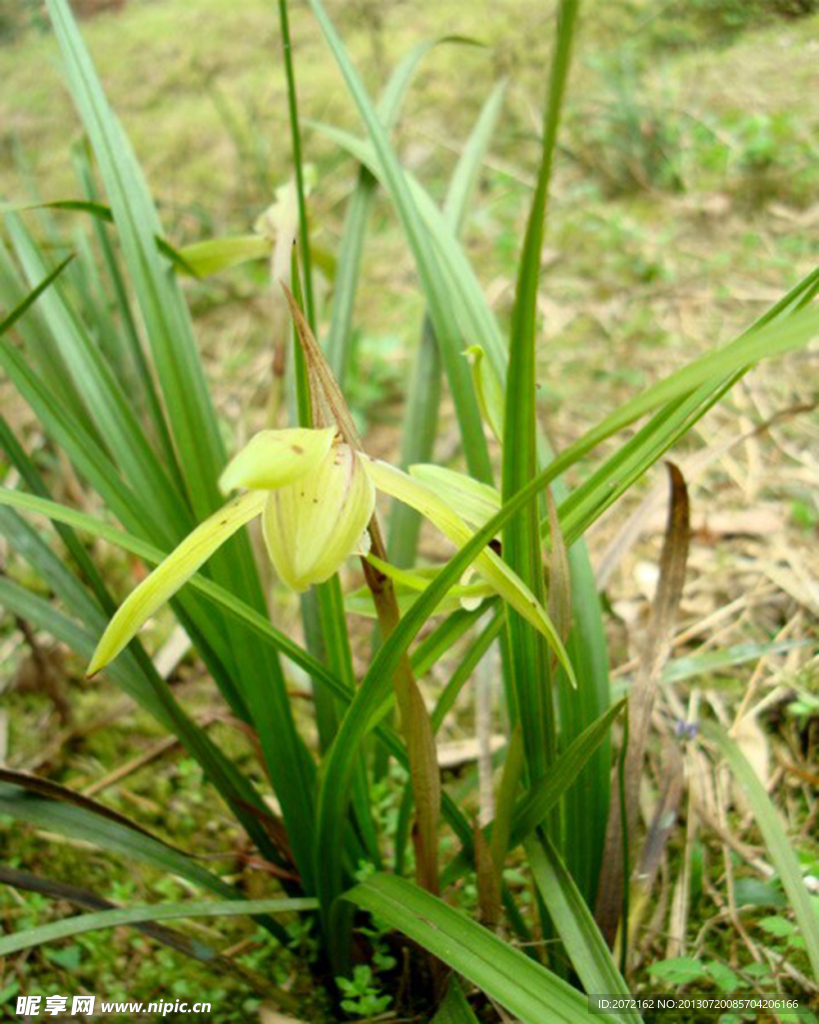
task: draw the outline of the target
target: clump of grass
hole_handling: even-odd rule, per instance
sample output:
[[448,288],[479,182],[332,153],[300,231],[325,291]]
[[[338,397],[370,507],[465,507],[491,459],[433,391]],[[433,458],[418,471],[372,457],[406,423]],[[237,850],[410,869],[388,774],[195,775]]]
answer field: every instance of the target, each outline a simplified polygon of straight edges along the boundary
[[683,190],[681,167],[684,136],[682,120],[671,104],[663,104],[647,92],[637,56],[625,48],[609,59],[597,62],[597,70],[605,99],[594,106],[586,105],[572,118],[571,153],[601,184],[604,195],[611,197],[652,190],[676,192]]

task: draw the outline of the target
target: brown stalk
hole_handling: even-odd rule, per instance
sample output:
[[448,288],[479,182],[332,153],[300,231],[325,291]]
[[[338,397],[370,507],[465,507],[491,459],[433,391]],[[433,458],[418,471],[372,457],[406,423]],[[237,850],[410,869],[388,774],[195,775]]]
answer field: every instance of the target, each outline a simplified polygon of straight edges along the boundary
[[[548,613],[562,642],[567,643],[571,631],[572,615],[572,599],[570,566],[568,552],[561,529],[556,505],[550,488],[546,489],[545,495],[550,532],[551,550],[549,560]],[[556,672],[558,663],[554,651],[550,651],[551,675]]]
[[[416,821],[413,837],[416,854],[416,875],[419,885],[435,894],[439,894],[438,854],[441,795],[440,774],[430,716],[411,669],[408,656],[404,655],[393,679],[403,736],[408,750],[411,781],[416,811]],[[345,443],[363,453],[363,446],[341,391],[311,330],[296,300],[286,285],[282,284],[307,364],[315,426],[336,425]],[[366,558],[361,559],[366,582],[372,594],[382,635],[388,637],[399,623],[400,615],[391,580],[372,566]],[[387,561],[386,547],[375,514],[368,527],[372,553],[383,561]]]
[[487,929],[496,930],[499,921],[501,910],[501,891],[500,876],[492,857],[492,852],[480,825],[476,820],[473,831],[475,850],[475,861],[478,896],[479,920]]
[[685,481],[678,467],[669,461],[670,491],[670,506],[660,566],[660,574],[648,635],[635,682],[629,700],[629,743],[625,758],[624,783],[625,823],[621,818],[620,802],[615,785],[610,808],[595,916],[602,933],[610,946],[614,944],[623,904],[626,868],[623,862],[623,829],[632,838],[637,823],[639,790],[657,684],[670,652],[675,622],[682,595],[689,545],[690,523],[690,505]]

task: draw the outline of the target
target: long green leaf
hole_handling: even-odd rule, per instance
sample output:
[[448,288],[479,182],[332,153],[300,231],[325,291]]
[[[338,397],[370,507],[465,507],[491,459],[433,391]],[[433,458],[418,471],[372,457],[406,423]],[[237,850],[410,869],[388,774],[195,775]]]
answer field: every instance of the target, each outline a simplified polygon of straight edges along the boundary
[[466,999],[456,977],[452,977],[449,982],[446,995],[431,1024],[479,1024],[478,1020]]
[[[519,264],[515,304],[513,308],[505,400],[502,489],[503,500],[508,500],[536,475],[538,458],[538,428],[536,402],[537,374],[537,308],[546,208],[559,120],[569,67],[574,28],[578,6],[577,0],[561,0],[558,10],[548,96],[544,117],[542,149],[536,187]],[[513,724],[521,722],[529,781],[536,781],[544,776],[556,753],[555,703],[549,680],[549,654],[545,644],[520,614],[510,610],[507,618],[512,659],[512,691],[507,693]],[[537,502],[533,502],[508,521],[503,532],[503,557],[543,604],[545,591]]]
[[87,807],[71,804],[28,792],[20,786],[0,781],[0,812],[17,820],[23,820],[42,828],[78,838],[148,864],[164,873],[170,873],[185,878],[203,888],[223,896],[239,897],[239,893],[183,853],[153,837],[141,829],[124,824]]
[[[537,838],[533,836],[525,842],[526,852],[533,876],[551,919],[568,955],[573,968],[588,993],[613,994],[628,998],[630,994],[628,987],[616,966],[611,953],[583,897],[552,843],[547,837]],[[614,1014],[619,1020],[638,1022],[642,1019],[636,1012],[624,1010]]]
[[[157,510],[156,522],[168,524],[160,535],[165,541],[191,527],[192,519],[171,483],[169,476],[148,443],[126,394],[104,360],[98,346],[67,301],[65,290],[58,288],[43,297],[40,308],[74,383],[114,460],[135,489],[151,496]],[[30,282],[40,279],[46,269],[38,248],[18,218],[11,216],[7,218],[7,229]]]
[[574,1024],[588,1024],[587,1001],[578,991],[515,948],[445,903],[404,880],[392,875],[376,874],[346,893],[344,897],[398,929],[480,988],[510,1012],[523,1024],[543,1024],[544,1020]]
[[[369,211],[376,188],[376,179],[368,169],[362,165],[348,206],[339,250],[338,267],[331,309],[330,326],[324,343],[329,366],[343,391],[348,366],[352,365],[353,309]],[[378,114],[385,131],[390,131],[399,113],[412,78],[424,57],[437,45],[448,42],[474,44],[471,40],[454,36],[421,42],[405,55],[395,68],[382,94],[378,107]]]
[[[48,8],[65,64],[70,90],[94,148],[123,251],[150,342],[192,508],[198,520],[204,518],[221,503],[216,482],[225,458],[218,425],[191,327],[190,317],[174,276],[163,263],[154,240],[164,234],[144,178],[126,136],[110,108],[66,0],[49,0]],[[307,890],[312,889],[313,787],[315,767],[296,729],[280,663],[264,651],[247,632],[228,621],[230,663],[237,668],[242,692],[262,744],[264,756],[282,807],[290,840]],[[215,577],[262,612],[265,602],[246,537],[237,537],[215,557],[210,568]]]
[[[428,234],[449,301],[462,333],[470,344],[478,343],[490,357],[497,373],[504,381],[506,372],[506,347],[499,325],[487,304],[479,282],[462,248],[446,223],[443,213],[426,189],[409,172],[403,172],[403,179],[411,197],[413,214]],[[403,203],[403,194],[399,195],[393,188],[394,179],[387,175],[373,146],[349,132],[320,123],[309,122],[371,171],[386,189],[397,208]],[[428,251],[412,253],[416,259],[425,259]]]
[[663,671],[661,678],[664,683],[674,683],[702,675],[714,673],[766,657],[806,647],[815,647],[815,639],[810,637],[797,639],[737,644],[722,650],[708,651],[701,654],[694,653],[669,661]]
[[41,280],[21,302],[0,321],[0,336],[8,332],[15,324],[62,273],[74,257],[69,255]]
[[[116,905],[90,891],[74,885],[0,865],[0,883],[7,884],[19,890],[38,892],[55,899],[67,900],[87,910],[96,911],[118,909]],[[150,923],[134,925],[140,931],[159,942],[185,955],[206,963],[213,968],[235,972],[236,966],[198,938],[192,939],[180,932]]]
[[715,744],[740,786],[753,812],[753,818],[762,835],[770,857],[789,900],[816,981],[819,982],[819,917],[811,903],[796,854],[778,812],[754,769],[733,739],[712,723],[705,722],[702,726],[703,736]]
[[[15,326],[27,363],[43,375],[52,377],[52,394],[86,430],[95,434],[95,429],[71,381],[69,373],[35,303],[33,307],[27,310],[27,314],[16,321]],[[5,306],[12,309],[23,303],[29,293],[27,283],[19,276],[18,268],[2,239],[0,239],[0,295]]]
[[308,898],[289,899],[265,899],[236,902],[215,901],[149,905],[84,914],[0,937],[0,956],[6,956],[19,951],[88,932],[120,926],[175,919],[194,918],[249,916],[310,911],[316,909],[316,900]]
[[224,460],[214,413],[184,303],[175,281],[160,261],[154,238],[163,235],[156,211],[134,153],[108,103],[66,0],[48,0],[48,9],[64,61],[72,95],[94,149],[123,250],[123,254],[147,328],[174,433],[181,452],[186,480],[196,513],[200,517],[213,510],[219,500],[215,482]]
[[490,480],[491,468],[481,426],[480,415],[467,365],[461,354],[465,345],[449,301],[443,277],[438,271],[437,260],[415,209],[411,193],[404,179],[403,171],[389,143],[386,133],[358,75],[320,0],[309,0],[310,5],[370,134],[379,160],[392,192],[401,198],[397,208],[404,232],[416,256],[416,264],[423,283],[431,318],[440,347],[459,421],[464,449],[471,473],[478,479]]
[[[406,469],[415,464],[431,461],[437,429],[441,390],[441,358],[431,319],[427,314],[424,321],[408,394],[403,426],[400,465]],[[465,221],[470,201],[484,157],[500,113],[506,86],[501,83],[493,89],[485,103],[453,172],[444,203],[444,219],[457,236]],[[399,502],[391,510],[388,528],[388,549],[392,561],[400,567],[410,567],[414,562],[421,520],[417,512]]]
[[[119,317],[118,343],[127,351],[128,372],[124,373],[124,380],[133,379],[137,404],[142,406],[150,419],[154,431],[159,441],[164,460],[177,476],[182,478],[167,421],[148,362],[142,340],[138,332],[118,255],[113,245],[109,215],[108,223],[105,218],[94,217],[92,221],[94,232],[114,297]],[[98,199],[98,187],[94,176],[90,148],[86,140],[79,146],[76,161],[79,179],[88,201],[96,203]]]
[[[512,813],[511,834],[506,848],[511,851],[524,842],[531,833],[540,826],[552,810],[557,807],[562,797],[606,738],[614,720],[623,710],[625,702],[621,701],[602,714],[599,719],[588,725],[557,758],[548,774],[516,801]],[[464,850],[451,861],[443,877],[443,884],[454,882],[470,865],[469,850]],[[484,828],[484,838],[490,846],[495,823],[491,822]]]

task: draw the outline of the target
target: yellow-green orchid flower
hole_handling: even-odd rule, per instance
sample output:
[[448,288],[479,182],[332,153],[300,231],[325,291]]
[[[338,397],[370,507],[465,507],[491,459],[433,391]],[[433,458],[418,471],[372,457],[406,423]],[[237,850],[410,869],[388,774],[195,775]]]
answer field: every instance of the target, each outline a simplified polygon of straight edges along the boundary
[[129,595],[110,623],[98,645],[88,670],[90,676],[114,659],[153,613],[175,593],[236,530],[261,514],[266,548],[277,574],[288,586],[299,591],[330,578],[351,553],[366,553],[366,529],[375,508],[375,489],[363,467],[365,459],[337,439],[336,428],[267,430],[255,435],[227,466],[218,482],[224,494],[241,487],[247,490],[202,523]]
[[[298,592],[332,577],[349,555],[369,552],[367,528],[374,513],[376,488],[414,507],[460,547],[474,535],[471,525],[480,525],[500,507],[496,491],[461,475],[434,467],[414,467],[412,476],[356,450],[341,440],[335,428],[267,430],[255,435],[227,466],[219,481],[224,494],[241,487],[245,491],[201,524],[126,598],[103,634],[87,671],[90,676],[112,661],[134,637],[143,623],[171,598],[230,536],[256,516],[261,516],[266,549],[280,580]],[[476,556],[474,567],[485,582],[546,636],[561,662],[568,666],[568,658],[546,612],[525,584],[489,547]]]

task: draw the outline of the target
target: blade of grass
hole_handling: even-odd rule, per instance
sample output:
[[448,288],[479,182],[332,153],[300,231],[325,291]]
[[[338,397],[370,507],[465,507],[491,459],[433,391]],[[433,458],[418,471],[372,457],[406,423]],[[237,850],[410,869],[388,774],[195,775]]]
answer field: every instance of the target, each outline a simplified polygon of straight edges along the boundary
[[[30,307],[21,310],[21,315],[14,320],[15,334],[19,337],[28,362],[44,376],[51,374],[54,378],[52,391],[61,404],[70,410],[75,419],[96,436],[95,430],[79,397],[73,387],[69,373],[35,303]],[[0,238],[0,299],[4,306],[12,310],[23,306],[29,291],[21,277],[11,254]]]
[[431,1023],[432,1024],[479,1024],[466,999],[457,978],[453,976],[449,981],[446,995]]
[[313,290],[312,263],[303,166],[296,83],[289,25],[288,0],[279,0],[279,15],[282,40],[282,53],[287,87],[288,109],[293,162],[295,171],[298,212],[301,260],[304,271],[304,302],[307,320],[314,334],[316,330],[316,314]]
[[131,823],[124,824],[122,816],[113,818],[96,810],[29,792],[29,788],[0,780],[0,810],[13,818],[26,821],[39,827],[84,840],[134,859],[147,863],[158,870],[185,878],[202,888],[220,895],[241,898],[240,893],[213,875],[182,852],[157,839]]
[[[576,542],[568,551],[572,596],[572,627],[566,647],[578,679],[578,691],[569,691],[559,674],[556,682],[561,726],[558,747],[560,753],[609,707],[611,699],[609,685],[609,665],[602,607],[592,566],[585,545]],[[563,804],[563,851],[569,868],[589,905],[593,905],[602,856],[609,801],[611,754],[608,734],[594,752],[574,783],[565,793]]]
[[[328,362],[335,378],[343,391],[347,370],[352,365],[354,332],[352,323],[354,302],[357,289],[360,264],[369,211],[376,188],[376,179],[363,164],[359,169],[354,190],[349,202],[339,249],[338,267],[331,310],[330,325],[324,344]],[[447,42],[477,45],[473,41],[455,36],[420,42],[405,55],[395,68],[382,94],[378,107],[378,114],[385,131],[389,132],[398,116],[411,81],[423,58],[436,46]]]
[[675,683],[702,675],[714,673],[766,657],[815,645],[811,637],[799,639],[737,644],[725,649],[689,655],[672,660],[667,663],[661,675],[663,683]]
[[523,1024],[542,1024],[547,1006],[550,1021],[578,1024],[587,1021],[587,1001],[577,990],[495,935],[438,899],[404,880],[391,875],[376,874],[345,894],[345,898],[376,915],[442,960],[501,1004]]
[[[93,228],[118,311],[124,345],[128,350],[129,361],[142,404],[150,419],[167,465],[174,467],[176,472],[181,475],[166,418],[160,402],[133,314],[125,283],[111,237],[109,224],[113,222],[110,214],[107,219],[103,217],[92,217]],[[98,194],[92,166],[92,156],[86,140],[79,147],[76,161],[81,185],[89,202],[98,203]]]
[[[412,253],[416,260],[425,259],[430,250],[437,260],[436,267],[441,279],[441,289],[445,292],[463,336],[471,344],[478,343],[491,358],[497,372],[504,381],[506,370],[506,346],[498,324],[487,305],[479,283],[461,247],[444,221],[443,213],[428,192],[408,173],[399,168],[412,205],[408,208],[430,238],[431,249]],[[312,126],[334,141],[374,174],[387,191],[398,210],[403,206],[406,194],[394,191],[395,178],[388,175],[374,146],[348,132],[320,123],[310,122]],[[426,289],[426,281],[422,276],[422,283]]]
[[[519,263],[515,301],[512,314],[504,423],[502,495],[505,502],[535,476],[538,462],[536,393],[537,361],[536,357],[537,305],[547,202],[557,132],[569,68],[578,0],[561,0],[558,11],[548,93],[544,117],[542,149],[536,187]],[[510,609],[507,619],[512,660],[511,691],[507,693],[511,722],[522,724],[527,776],[530,784],[543,777],[556,755],[555,705],[550,683],[549,651],[544,641],[523,617]],[[507,522],[503,532],[503,557],[543,604],[546,597],[537,502],[533,503]]]
[[430,315],[440,347],[460,425],[465,454],[472,475],[481,480],[491,480],[491,468],[481,425],[479,412],[467,365],[461,354],[464,344],[440,275],[437,271],[437,261],[418,217],[400,165],[390,145],[385,131],[358,75],[320,0],[309,0],[312,10],[370,133],[391,190],[402,198],[398,210],[403,229],[414,252],[429,306]]
[[[533,836],[525,842],[526,853],[534,879],[574,970],[588,993],[609,993],[629,999],[630,993],[627,985],[616,966],[611,953],[592,916],[584,899],[551,841],[545,835],[537,839]],[[614,1014],[618,1019],[638,1023],[641,1019],[638,1013],[626,1009]]]
[[[93,594],[97,602],[106,614],[114,614],[116,606],[87,551],[71,528],[61,523],[54,523],[55,528],[78,568],[80,576]],[[30,460],[12,432],[4,417],[0,416],[0,444],[15,467],[19,471],[26,486],[38,496],[47,500],[52,498],[35,464]]]
[[[130,402],[115,376],[108,368],[97,346],[67,302],[64,290],[56,288],[41,300],[42,313],[72,378],[75,388],[89,411],[110,453],[135,488],[151,496],[157,507],[158,518],[170,524],[162,539],[167,539],[177,524],[184,531],[193,524],[189,514],[179,499],[168,474],[148,445]],[[18,218],[10,215],[6,219],[7,230],[20,260],[30,281],[40,280],[45,270],[45,266],[32,239]]]
[[19,951],[88,932],[120,926],[175,919],[246,916],[311,911],[316,909],[316,900],[308,898],[266,899],[231,902],[218,901],[171,904],[158,904],[103,911],[81,915],[0,937],[0,956],[6,956]]
[[450,614],[422,641],[417,646],[411,656],[411,665],[416,676],[423,677],[434,665],[459,639],[465,635],[490,608],[495,607],[498,600],[494,599],[483,603],[476,609],[470,611],[460,608]]
[[0,321],[0,336],[8,332],[24,315],[28,310],[62,273],[74,258],[73,254],[68,256],[51,271],[31,290],[25,298]]
[[712,723],[706,722],[701,725],[702,736],[715,745],[739,783],[753,813],[754,820],[761,833],[770,857],[790,903],[815,979],[819,980],[819,920],[810,898],[795,851],[777,810],[755,771],[735,741]]
[[[559,803],[562,797],[606,737],[615,718],[622,712],[625,705],[624,700],[610,708],[596,721],[590,724],[557,758],[548,776],[517,800],[513,809],[511,830],[507,846],[507,853],[517,848],[533,831],[539,827],[548,815]],[[451,861],[442,878],[442,885],[450,884],[470,868],[470,851],[469,846]],[[494,825],[491,821],[484,829],[485,838],[490,844]]]
[[[436,434],[441,393],[441,358],[431,318],[426,314],[407,399],[403,426],[400,465],[406,469],[412,465],[431,461]],[[501,83],[493,89],[484,105],[454,170],[444,203],[444,220],[457,237],[464,222],[480,169],[499,116],[505,92],[505,83]],[[400,567],[410,567],[414,562],[421,520],[417,512],[402,503],[395,503],[391,511],[388,528],[388,549],[392,562]]]
[[[0,783],[17,788],[28,794],[74,806],[86,812],[106,819],[126,828],[136,831],[150,839],[154,839],[150,832],[129,819],[124,815],[95,800],[74,791],[69,788],[44,778],[7,768],[0,768]],[[185,856],[182,851],[161,840],[155,839],[177,853]]]
[[[40,893],[54,899],[71,902],[86,909],[94,911],[120,909],[113,903],[101,898],[91,891],[69,884],[0,865],[0,882],[20,890]],[[149,923],[135,926],[138,930],[159,942],[185,955],[209,964],[219,969],[233,971],[236,966],[199,939],[193,940],[179,932]]]
[[213,510],[218,501],[216,480],[224,459],[214,413],[184,303],[175,281],[161,263],[154,239],[162,233],[153,202],[128,140],[109,106],[66,0],[48,0],[48,9],[63,58],[72,95],[94,149],[120,239],[125,260],[145,322],[192,503],[198,518]]

